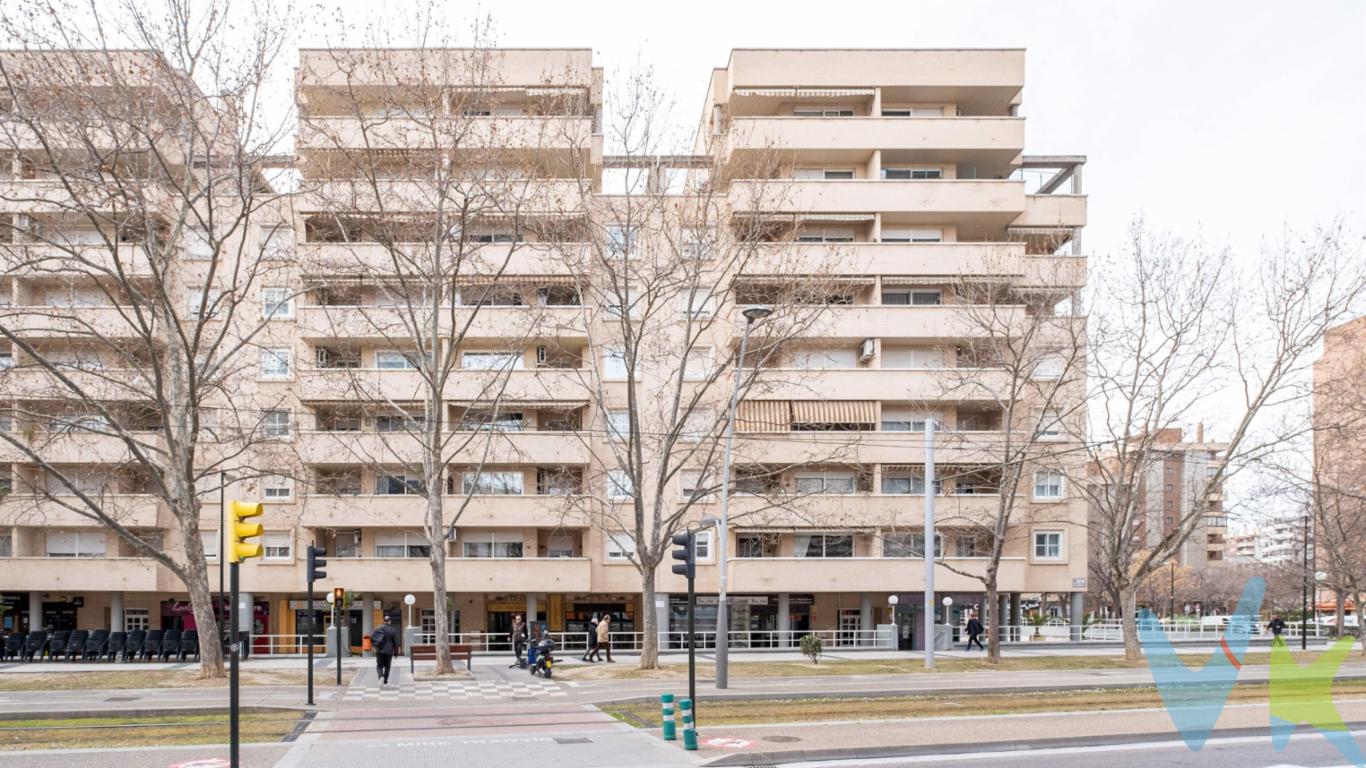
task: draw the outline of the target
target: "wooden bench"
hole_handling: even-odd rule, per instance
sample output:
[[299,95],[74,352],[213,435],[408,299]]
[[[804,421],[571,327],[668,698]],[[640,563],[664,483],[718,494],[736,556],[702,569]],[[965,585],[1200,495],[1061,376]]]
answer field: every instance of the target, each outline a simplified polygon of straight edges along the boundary
[[[434,661],[436,657],[436,644],[413,644],[410,651],[413,660]],[[472,646],[453,644],[450,648],[450,654],[453,661],[464,661],[467,670],[472,670]]]

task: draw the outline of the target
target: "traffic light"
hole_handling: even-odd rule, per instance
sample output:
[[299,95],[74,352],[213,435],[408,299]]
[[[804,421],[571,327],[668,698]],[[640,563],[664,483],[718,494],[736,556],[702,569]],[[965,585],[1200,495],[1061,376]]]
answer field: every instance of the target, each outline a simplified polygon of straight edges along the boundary
[[310,545],[307,549],[307,581],[312,582],[326,579],[326,573],[323,569],[327,563],[323,556],[327,554],[325,549]]
[[341,587],[335,587],[333,590],[334,603],[339,607],[343,606],[345,599],[345,588]]
[[671,539],[674,546],[682,548],[672,550],[672,558],[682,562],[672,565],[673,574],[684,576],[690,580],[694,579],[696,563],[695,558],[695,531],[684,531],[673,535]]
[[250,558],[260,557],[262,553],[262,544],[245,540],[262,536],[263,529],[260,523],[243,521],[263,515],[263,505],[259,503],[233,501],[231,505],[232,519],[230,526],[230,536],[227,554],[229,563],[237,563]]

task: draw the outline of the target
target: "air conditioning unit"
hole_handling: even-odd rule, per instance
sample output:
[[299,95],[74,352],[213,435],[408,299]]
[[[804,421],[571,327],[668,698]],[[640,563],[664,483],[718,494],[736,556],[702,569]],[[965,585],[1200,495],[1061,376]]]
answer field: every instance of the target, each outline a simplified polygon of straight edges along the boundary
[[866,362],[870,360],[874,357],[876,345],[875,339],[871,338],[866,338],[862,343],[860,351],[860,362]]
[[548,347],[543,345],[536,348],[536,361],[538,365],[544,365],[548,359]]

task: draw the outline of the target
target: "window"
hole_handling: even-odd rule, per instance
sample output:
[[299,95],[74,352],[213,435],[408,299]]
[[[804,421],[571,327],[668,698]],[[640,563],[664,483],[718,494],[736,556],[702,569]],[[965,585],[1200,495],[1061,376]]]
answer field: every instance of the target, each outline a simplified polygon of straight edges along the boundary
[[794,556],[801,558],[853,558],[854,549],[853,534],[799,534],[794,537]]
[[615,532],[607,535],[605,542],[605,553],[607,562],[628,562],[637,549],[634,538],[631,534],[624,532]]
[[935,418],[935,415],[906,409],[890,408],[883,408],[881,419],[881,430],[886,431],[901,431],[924,432],[929,421]]
[[[882,493],[900,495],[923,495],[925,491],[924,468],[915,468],[909,470],[903,469],[899,470],[885,469],[882,478]],[[935,492],[937,496],[942,493],[942,481],[936,477],[935,484]]]
[[106,537],[103,531],[64,532],[52,531],[46,535],[46,556],[53,558],[102,558],[106,556]]
[[792,352],[791,367],[798,369],[840,369],[857,368],[859,351],[853,348],[832,348],[830,349],[799,349]]
[[1033,497],[1037,500],[1054,500],[1063,498],[1063,475],[1059,472],[1051,470],[1036,470],[1034,477],[1034,486]]
[[375,494],[380,495],[402,495],[421,494],[425,492],[425,485],[422,479],[413,475],[397,474],[392,475],[384,474],[376,475]]
[[987,536],[973,533],[961,533],[955,537],[955,556],[961,558],[975,558],[988,557],[990,553],[990,544]]
[[1058,355],[1047,355],[1036,361],[1033,371],[1033,378],[1046,380],[1059,379],[1062,377],[1066,364],[1063,358]]
[[679,440],[697,442],[706,439],[717,426],[717,417],[716,412],[710,409],[697,408],[686,414],[679,430]]
[[685,356],[683,375],[685,380],[704,380],[710,375],[713,366],[712,349],[708,347],[699,347],[688,350]]
[[218,558],[220,549],[218,541],[218,531],[205,532],[201,531],[200,535],[203,553],[206,559],[215,560]]
[[631,431],[631,414],[629,410],[611,410],[607,412],[607,429],[608,435],[611,439],[620,440],[624,440],[628,439]]
[[772,556],[773,548],[767,545],[772,543],[773,537],[760,534],[737,534],[736,558],[759,558]]
[[906,306],[910,305],[917,306],[933,306],[942,304],[942,292],[937,290],[914,290],[893,288],[883,290],[881,294],[881,301],[882,305]]
[[285,379],[291,376],[292,351],[286,348],[270,348],[260,350],[260,377],[271,379]]
[[685,500],[701,499],[709,496],[709,481],[700,470],[684,470],[679,473],[681,497]]
[[359,471],[339,470],[341,471],[321,471],[316,474],[315,483],[318,493],[328,495],[359,495],[361,491],[361,476]]
[[[524,431],[526,422],[524,413],[519,411],[511,412],[502,412],[493,410],[477,409],[468,409],[461,416],[458,423],[458,430],[463,431],[484,431],[517,432]],[[571,430],[554,430],[558,431],[573,431]]]
[[187,259],[192,260],[212,260],[215,254],[214,246],[205,230],[197,228],[186,228],[184,245]]
[[883,167],[881,172],[883,180],[934,180],[943,178],[943,172],[942,168],[926,167]]
[[853,472],[841,471],[815,473],[801,473],[796,476],[795,484],[797,492],[803,494],[849,494],[855,492],[855,477]]
[[696,533],[694,537],[694,557],[697,562],[710,562],[712,559],[712,543],[714,532],[713,530],[701,530]]
[[382,370],[410,370],[416,368],[415,361],[405,353],[394,350],[380,350],[375,352],[375,367]]
[[797,242],[812,243],[840,243],[855,242],[855,230],[851,227],[832,227],[804,226],[798,232],[795,238]]
[[384,433],[397,432],[420,431],[423,425],[423,418],[420,414],[403,413],[401,414],[386,414],[375,416],[375,423],[376,431]]
[[468,495],[522,495],[524,491],[524,474],[519,471],[484,471],[462,473],[462,493]]
[[886,243],[938,243],[943,241],[943,230],[938,228],[882,227],[880,241]]
[[292,545],[292,532],[265,532],[262,538],[263,560],[293,560]]
[[293,299],[288,288],[278,287],[267,287],[262,289],[262,318],[268,320],[287,320],[293,318]]
[[709,253],[716,238],[716,233],[714,229],[709,227],[691,227],[682,229],[681,238],[680,258],[687,260],[703,259]]
[[150,628],[150,618],[148,609],[140,608],[125,608],[124,613],[124,629],[129,632],[140,630],[145,631]]
[[606,485],[607,497],[612,500],[624,500],[634,498],[634,482],[626,470],[615,469],[607,472],[606,479]]
[[262,499],[268,502],[286,502],[293,500],[293,482],[290,477],[279,475],[265,476],[261,481]]
[[201,317],[201,307],[204,317],[212,318],[220,310],[218,305],[222,296],[222,290],[212,289],[206,292],[202,290],[191,290],[187,292],[187,317],[196,319]]
[[793,108],[792,116],[799,117],[851,117],[856,113],[852,107],[799,106]]
[[403,532],[382,532],[375,534],[374,556],[378,558],[426,558],[430,556],[430,546],[425,537],[420,534]]
[[265,438],[288,439],[292,433],[291,412],[287,410],[268,410],[263,413],[262,426],[262,433]]
[[636,233],[623,225],[609,225],[605,228],[607,241],[607,249],[610,255],[618,257],[627,257],[632,256],[635,246]]
[[1062,531],[1036,531],[1033,535],[1033,552],[1035,560],[1058,560],[1062,558]]
[[881,355],[881,367],[888,369],[933,369],[946,367],[943,350],[934,348],[892,348],[884,346]]
[[462,369],[481,370],[504,370],[511,369],[515,370],[523,368],[523,354],[513,352],[475,351],[464,351],[461,357],[461,365]]
[[8,558],[13,556],[13,541],[11,529],[0,529],[0,558]]
[[854,169],[832,168],[800,168],[793,171],[793,179],[802,181],[809,180],[852,180],[856,177]]
[[1063,428],[1059,412],[1055,410],[1044,410],[1039,415],[1038,439],[1058,439],[1064,437]]
[[698,318],[710,316],[713,311],[712,295],[703,288],[693,287],[688,293],[679,295],[678,300],[680,313],[692,318]]
[[880,114],[884,117],[944,117],[944,111],[942,107],[899,107],[883,108]]
[[462,545],[463,556],[469,558],[523,558],[523,540],[521,536],[515,533],[485,532],[466,534]]
[[614,287],[607,299],[606,311],[609,318],[620,320],[628,316],[634,319],[640,316],[639,286],[625,285],[618,289]]
[[[886,534],[883,537],[883,550],[882,557],[887,558],[924,558],[924,536],[923,532]],[[936,532],[934,557],[940,559],[943,555],[943,536]]]
[[603,359],[603,378],[609,380],[623,380],[629,377],[625,351],[623,347],[604,347],[602,351]]
[[292,256],[295,242],[294,231],[288,226],[283,223],[261,228],[263,232],[262,253],[264,258],[276,260],[288,259]]
[[568,534],[564,532],[558,532],[549,537],[547,544],[547,558],[571,558],[575,557],[574,539]]
[[357,558],[361,556],[361,530],[342,530],[336,532],[333,537],[334,547],[334,556],[338,558]]

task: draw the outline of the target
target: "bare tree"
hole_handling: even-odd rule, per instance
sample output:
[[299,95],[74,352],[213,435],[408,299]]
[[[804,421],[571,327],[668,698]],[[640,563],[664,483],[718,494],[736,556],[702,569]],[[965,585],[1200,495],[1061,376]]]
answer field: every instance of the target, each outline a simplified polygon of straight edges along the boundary
[[[319,430],[336,433],[337,452],[372,473],[378,492],[408,494],[424,508],[422,531],[432,572],[437,675],[452,672],[449,641],[447,550],[465,510],[475,495],[510,492],[511,472],[494,469],[523,459],[514,431],[574,429],[581,417],[576,408],[542,408],[524,403],[563,393],[538,392],[518,378],[521,368],[569,365],[556,339],[577,327],[579,296],[573,283],[527,271],[554,263],[558,241],[583,238],[576,176],[552,165],[555,154],[542,149],[553,140],[561,153],[589,154],[592,116],[588,88],[541,87],[541,83],[504,83],[501,53],[490,45],[486,25],[475,25],[471,48],[450,48],[424,39],[422,49],[372,48],[316,52],[304,59],[311,78],[330,83],[330,101],[312,106],[303,118],[304,152],[309,159],[306,188],[314,210],[304,222],[311,241],[332,243],[330,263],[313,265],[310,291],[336,341],[313,349],[319,375],[347,377],[343,402],[315,408]],[[357,441],[351,430],[374,428],[374,439]],[[546,83],[563,84],[565,72],[544,72]],[[367,338],[368,348],[343,340]],[[325,476],[323,485],[336,487],[337,478]],[[557,351],[536,356],[536,346]]]
[[[285,449],[272,441],[282,398],[266,389],[228,392],[223,385],[243,371],[288,291],[262,297],[285,267],[261,229],[282,221],[284,201],[265,181],[268,159],[287,121],[263,112],[261,96],[288,25],[266,8],[249,14],[169,0],[154,7],[17,1],[0,10],[0,32],[22,48],[0,55],[0,98],[6,113],[0,141],[9,168],[0,190],[0,255],[5,259],[10,300],[0,315],[0,332],[13,354],[14,429],[0,432],[0,439],[20,456],[19,494],[34,501],[29,514],[68,513],[113,531],[128,552],[162,564],[186,587],[199,631],[201,673],[209,678],[223,675],[221,646],[201,536],[201,494],[230,466],[237,477],[252,477]],[[145,499],[129,499],[128,494],[148,494],[172,522],[164,541]]]
[[[1088,442],[1088,476],[1077,483],[1091,506],[1092,536],[1098,545],[1092,570],[1104,574],[1112,602],[1120,606],[1127,658],[1140,658],[1135,613],[1137,585],[1173,557],[1202,524],[1223,484],[1308,429],[1302,416],[1312,388],[1307,378],[1310,359],[1328,329],[1350,317],[1366,286],[1366,273],[1356,244],[1337,226],[1267,244],[1248,280],[1240,280],[1229,250],[1212,250],[1201,243],[1154,236],[1139,224],[1135,225],[1127,252],[1104,266],[1108,281],[1098,286],[1091,321],[1093,438]],[[1204,477],[1192,478],[1191,503],[1160,535],[1135,536],[1142,523],[1142,483],[1149,469],[1161,458],[1161,429],[1191,419],[1201,408],[1218,408],[1227,438],[1225,456],[1210,465]]]

